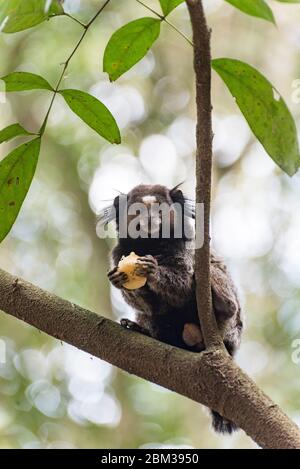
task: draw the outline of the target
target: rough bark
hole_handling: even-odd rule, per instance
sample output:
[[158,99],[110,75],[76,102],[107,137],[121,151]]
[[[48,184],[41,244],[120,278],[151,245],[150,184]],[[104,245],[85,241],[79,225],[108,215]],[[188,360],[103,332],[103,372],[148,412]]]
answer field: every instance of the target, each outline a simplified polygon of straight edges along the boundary
[[165,387],[216,410],[227,418],[233,421],[249,435],[259,445],[264,448],[300,448],[300,433],[298,428],[254,383],[246,374],[241,371],[224,350],[210,349],[200,354],[189,352],[173,347],[137,333],[126,330],[114,322],[82,308],[0,270],[0,307],[4,312],[24,321],[55,338],[66,342],[128,372]]
[[206,20],[201,0],[186,0],[191,20],[193,32],[194,54],[194,66],[196,81],[197,129],[196,130],[197,148],[196,159],[196,203],[204,205],[204,226],[200,226],[196,219],[196,231],[199,235],[200,230],[204,230],[203,235],[204,242],[201,248],[196,249],[195,260],[196,295],[200,322],[206,347],[214,347],[223,348],[223,343],[217,325],[215,317],[213,313],[210,280],[210,212],[211,190],[212,155],[212,143],[213,135],[212,131],[211,100],[211,64],[210,31],[207,26]]

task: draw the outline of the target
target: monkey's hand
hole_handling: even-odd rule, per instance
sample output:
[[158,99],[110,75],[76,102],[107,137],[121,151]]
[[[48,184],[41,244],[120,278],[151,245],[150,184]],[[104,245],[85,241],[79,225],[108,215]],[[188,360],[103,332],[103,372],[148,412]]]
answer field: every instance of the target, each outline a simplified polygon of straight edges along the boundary
[[156,259],[151,255],[147,255],[137,259],[136,264],[137,266],[135,272],[138,276],[146,277],[148,278],[154,276],[156,272],[158,267],[158,263]]
[[123,272],[119,272],[118,269],[118,267],[117,266],[108,272],[108,278],[112,284],[114,286],[117,288],[122,289],[124,284],[125,283],[129,280],[127,274]]

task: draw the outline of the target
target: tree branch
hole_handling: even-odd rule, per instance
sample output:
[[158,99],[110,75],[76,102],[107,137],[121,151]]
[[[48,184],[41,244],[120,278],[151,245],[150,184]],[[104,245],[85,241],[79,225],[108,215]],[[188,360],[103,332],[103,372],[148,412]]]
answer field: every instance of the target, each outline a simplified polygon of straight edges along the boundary
[[[98,315],[44,291],[1,270],[0,271],[0,307],[3,311],[36,327],[42,331],[140,377],[165,387],[209,407],[235,423],[241,428],[259,445],[264,448],[300,449],[300,430],[253,382],[234,362],[225,350],[217,326],[212,306],[210,279],[210,227],[209,223],[211,182],[212,150],[211,102],[210,32],[207,27],[201,0],[186,0],[191,18],[194,41],[194,65],[196,76],[196,92],[198,121],[197,130],[197,164],[196,168],[197,188],[196,193],[197,203],[204,203],[205,214],[204,235],[204,247],[196,250],[196,265],[197,299],[200,320],[207,350],[199,354],[172,347],[148,337],[124,329],[115,323]],[[86,27],[94,21],[100,10]]]
[[58,339],[66,342],[128,372],[165,387],[216,410],[227,418],[233,421],[260,445],[265,448],[300,448],[300,433],[298,428],[237,366],[227,354],[217,349],[210,349],[198,354],[173,347],[137,333],[123,329],[118,324],[42,290],[1,270],[0,271],[0,309],[7,313],[36,327],[40,330]]
[[210,213],[211,191],[212,156],[212,141],[213,137],[211,112],[212,108],[211,103],[211,61],[210,32],[207,25],[201,0],[186,0],[191,20],[193,32],[194,54],[194,66],[196,78],[197,131],[196,132],[197,145],[196,162],[196,200],[197,204],[204,204],[204,226],[196,226],[196,233],[204,229],[204,242],[203,247],[196,249],[195,256],[195,265],[196,293],[199,317],[206,347],[214,347],[223,348],[223,342],[219,332],[215,316],[213,312],[210,279]]
[[160,20],[166,23],[180,35],[192,46],[193,46],[193,42],[178,28],[172,23],[164,16],[159,13],[150,7],[140,0],[136,0],[137,2],[150,11],[155,15],[160,18]]

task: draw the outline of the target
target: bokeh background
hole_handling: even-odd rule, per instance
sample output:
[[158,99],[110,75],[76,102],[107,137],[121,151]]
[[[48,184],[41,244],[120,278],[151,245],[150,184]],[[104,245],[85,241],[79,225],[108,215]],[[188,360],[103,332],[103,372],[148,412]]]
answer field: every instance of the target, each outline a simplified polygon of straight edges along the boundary
[[[121,191],[126,191],[141,182],[163,183],[170,186],[184,180],[184,191],[192,196],[194,189],[195,120],[194,83],[191,46],[164,23],[161,37],[142,61],[112,85],[102,70],[103,51],[112,32],[125,23],[150,14],[134,0],[114,0],[97,20],[71,63],[63,83],[65,87],[77,88],[90,92],[103,101],[114,114],[124,137],[120,146],[111,146],[74,116],[59,96],[56,101],[43,142],[37,173],[18,219],[10,234],[0,246],[0,267],[60,296],[113,319],[132,314],[123,303],[118,292],[111,290],[106,277],[109,253],[115,239],[99,239],[96,234],[95,214]],[[213,245],[226,259],[239,289],[247,326],[237,361],[272,398],[300,425],[300,364],[292,359],[293,341],[300,337],[300,214],[300,176],[288,177],[279,170],[253,137],[233,100],[218,77],[213,75],[214,165],[212,224]],[[0,448],[256,448],[255,444],[241,431],[230,437],[217,436],[210,428],[210,418],[202,407],[182,397],[118,370],[13,318],[0,313],[0,336],[6,342],[7,361],[0,364]],[[213,56],[239,58],[255,66],[267,76],[283,95],[300,126],[300,108],[295,87],[300,76],[300,6],[271,2],[278,26],[245,15],[221,0],[207,0],[205,4],[209,23],[213,30]],[[12,35],[0,34],[1,76],[17,69],[41,74],[55,85],[64,61],[72,50],[81,32],[80,26],[62,16],[30,30]],[[47,91],[9,94],[6,103],[0,104],[0,129],[18,120],[31,132],[39,128],[51,97]],[[84,21],[90,19],[99,7],[99,0],[70,0],[65,2],[65,9]],[[187,9],[182,5],[168,17],[187,35],[191,34]],[[16,142],[0,146],[0,158],[4,157]],[[148,4],[159,11],[158,0],[144,0]]]

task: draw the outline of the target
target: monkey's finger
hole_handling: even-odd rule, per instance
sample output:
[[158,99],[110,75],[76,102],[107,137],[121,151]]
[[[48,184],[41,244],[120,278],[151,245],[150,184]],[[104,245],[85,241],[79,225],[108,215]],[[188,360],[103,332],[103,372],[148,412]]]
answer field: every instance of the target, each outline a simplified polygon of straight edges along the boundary
[[148,263],[139,263],[135,270],[136,272],[138,271],[153,272],[157,269],[157,265],[156,264]]
[[140,276],[147,276],[148,272],[148,269],[146,268],[140,267],[135,270],[135,275]]
[[128,275],[126,273],[122,272],[117,272],[109,276],[109,280],[113,282],[118,282],[122,281],[124,282],[128,281]]
[[142,261],[149,261],[156,262],[155,258],[151,255],[145,255],[147,256],[142,256],[137,259],[137,261],[141,260]]
[[127,279],[125,279],[122,277],[115,277],[117,278],[110,279],[110,281],[114,287],[115,287],[119,289],[123,288],[124,285],[127,281]]
[[137,323],[126,318],[122,318],[120,321],[121,326],[127,329],[129,329],[139,331],[139,327]]
[[136,263],[140,265],[147,266],[152,266],[156,267],[157,266],[157,262],[154,260],[145,258],[143,259],[137,259]]
[[156,270],[157,271],[155,267],[152,268],[148,266],[145,267],[137,268],[135,272],[137,276],[147,276],[155,274]]
[[115,279],[121,279],[128,280],[128,275],[124,272],[117,272],[110,277],[110,278]]
[[113,269],[112,271],[108,272],[108,277],[119,275],[122,275],[126,273],[118,271],[118,269]]
[[112,275],[117,271],[118,267],[117,265],[116,267],[115,267],[107,272],[108,277],[109,276]]
[[126,318],[122,318],[120,321],[120,325],[125,328],[130,328],[130,326],[131,326],[133,322],[130,320]]
[[127,329],[133,330],[133,331],[141,333],[145,335],[150,336],[150,334],[148,330],[142,327],[138,324],[126,318],[122,318],[120,321],[121,326]]

